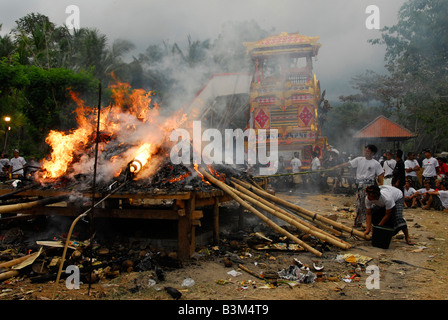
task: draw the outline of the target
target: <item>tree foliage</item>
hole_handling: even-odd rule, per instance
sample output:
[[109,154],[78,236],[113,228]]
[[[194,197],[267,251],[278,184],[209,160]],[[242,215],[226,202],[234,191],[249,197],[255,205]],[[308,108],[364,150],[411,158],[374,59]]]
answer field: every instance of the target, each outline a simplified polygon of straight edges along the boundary
[[417,152],[426,147],[440,151],[448,150],[448,119],[446,115],[448,111],[448,35],[446,31],[448,27],[448,2],[441,0],[409,0],[399,9],[397,25],[382,28],[381,38],[370,40],[372,44],[386,45],[385,65],[389,73],[385,75],[380,75],[370,71],[353,78],[353,87],[359,90],[361,94],[345,97],[341,97],[343,101],[376,101],[382,104],[385,111],[390,113],[394,120],[408,128],[418,135],[413,146]]

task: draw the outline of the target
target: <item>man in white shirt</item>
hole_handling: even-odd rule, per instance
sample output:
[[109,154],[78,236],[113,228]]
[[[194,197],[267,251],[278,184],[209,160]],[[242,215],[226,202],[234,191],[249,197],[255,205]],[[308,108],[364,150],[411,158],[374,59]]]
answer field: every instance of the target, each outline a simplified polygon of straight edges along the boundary
[[392,186],[377,186],[373,185],[366,188],[366,198],[365,202],[366,206],[366,230],[363,234],[368,235],[372,230],[372,224],[374,225],[392,228],[395,236],[401,229],[403,231],[407,244],[412,245],[415,243],[411,241],[409,234],[406,221],[403,216],[403,194],[401,190]]
[[[299,154],[298,152],[294,152],[294,156],[291,161],[292,171],[292,173],[299,173],[302,165],[301,161],[299,158]],[[297,188],[300,182],[300,175],[296,174],[294,175],[293,176],[293,181],[295,188]]]
[[416,206],[416,202],[417,200],[415,196],[414,198],[414,195],[417,191],[412,186],[412,181],[407,179],[404,188],[404,193],[403,191],[404,197],[404,207],[407,208],[413,207],[414,209]]
[[355,226],[359,227],[366,221],[365,192],[366,187],[377,183],[382,186],[383,182],[384,171],[379,162],[373,158],[377,151],[377,147],[374,145],[366,145],[364,152],[364,157],[357,157],[349,161],[347,164],[356,169],[357,203],[356,207],[357,209],[357,214],[355,220]]
[[313,152],[313,158],[311,164],[311,169],[312,171],[316,171],[320,169],[321,166],[320,161],[318,157],[318,154],[315,152]]
[[385,155],[386,155],[386,159],[383,164],[384,176],[383,186],[384,185],[391,185],[391,183],[393,176],[393,171],[396,165],[396,160],[392,158],[392,153],[389,151],[387,151]]
[[418,162],[415,158],[415,156],[414,152],[408,152],[407,158],[405,162],[405,171],[406,179],[410,179],[412,182],[413,187],[417,189],[420,188],[420,184],[418,178],[417,173],[420,169],[420,166]]
[[13,153],[14,157],[10,159],[11,171],[13,177],[23,177],[24,173],[24,167],[26,166],[26,162],[24,158],[20,156],[19,155],[19,150],[15,149]]
[[435,188],[435,179],[436,181],[439,165],[438,161],[434,158],[432,156],[430,150],[426,149],[424,153],[425,157],[422,162],[422,166],[424,170],[422,174],[422,179],[428,179],[430,182],[431,188]]

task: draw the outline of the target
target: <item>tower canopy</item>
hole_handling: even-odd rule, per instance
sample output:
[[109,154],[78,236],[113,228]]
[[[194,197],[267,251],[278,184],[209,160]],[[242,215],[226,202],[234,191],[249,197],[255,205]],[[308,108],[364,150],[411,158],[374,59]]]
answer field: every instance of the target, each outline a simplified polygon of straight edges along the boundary
[[295,33],[289,34],[284,32],[279,35],[274,35],[255,42],[245,42],[244,45],[246,46],[248,54],[253,57],[258,57],[279,54],[296,54],[299,56],[316,56],[321,45],[317,42],[319,38],[318,36],[314,37],[310,37]]

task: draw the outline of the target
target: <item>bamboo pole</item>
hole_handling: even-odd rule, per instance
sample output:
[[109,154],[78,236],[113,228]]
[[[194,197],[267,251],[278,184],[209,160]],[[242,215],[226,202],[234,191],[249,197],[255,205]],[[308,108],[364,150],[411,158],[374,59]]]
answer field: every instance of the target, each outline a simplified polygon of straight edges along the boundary
[[296,220],[300,223],[312,229],[313,230],[317,231],[345,244],[349,245],[348,243],[320,229],[305,221],[301,219],[295,215],[275,205],[243,187],[233,182],[234,185],[237,190],[242,192],[246,194],[256,200],[273,209],[278,211],[283,214],[291,218]]
[[9,268],[19,264],[23,262],[32,257],[36,256],[40,254],[40,252],[36,252],[31,254],[23,256],[19,258],[14,259],[0,264],[0,268]]
[[217,186],[222,190],[231,196],[231,197],[245,208],[250,211],[258,217],[276,231],[286,236],[293,241],[301,246],[308,251],[321,258],[322,253],[312,247],[296,237],[276,224],[265,216],[260,212],[251,206],[233,192],[229,186],[215,178],[210,174],[201,168],[198,170],[211,182]]
[[6,272],[0,273],[0,281],[3,281],[18,275],[19,273],[18,271],[14,270],[10,271],[8,271]]
[[15,212],[23,210],[31,209],[31,208],[59,202],[63,201],[68,198],[67,194],[62,196],[58,196],[29,202],[15,204],[7,205],[0,206],[0,214],[4,213]]
[[240,197],[254,204],[264,210],[279,218],[292,225],[304,232],[314,236],[318,238],[323,241],[325,241],[343,249],[349,249],[350,245],[341,241],[340,239],[336,240],[328,235],[321,232],[317,230],[313,229],[308,226],[306,226],[292,216],[286,215],[278,210],[272,208],[241,192],[237,190],[233,189],[232,191],[236,193]]
[[[240,191],[245,193],[253,198],[274,209],[278,210],[284,214],[295,219],[300,219],[296,215],[292,214],[268,201],[261,197],[250,191],[246,188],[234,181],[232,181],[236,189]],[[343,234],[339,231],[324,224],[319,221],[313,221],[319,228],[327,230],[339,236]],[[303,220],[298,220],[303,224],[321,232],[324,230],[320,230],[316,227],[310,224]],[[312,219],[308,216],[299,212],[295,213],[306,220],[312,221]],[[342,241],[342,240],[330,234],[327,234],[337,240]]]
[[231,179],[248,188],[263,197],[265,197],[273,201],[291,209],[304,213],[310,217],[314,220],[318,220],[322,222],[326,223],[342,231],[345,231],[349,233],[357,236],[367,240],[371,238],[360,231],[337,222],[322,216],[316,213],[311,212],[311,211],[272,195],[264,191],[260,190],[256,188],[251,188],[251,185],[238,179],[232,178]]

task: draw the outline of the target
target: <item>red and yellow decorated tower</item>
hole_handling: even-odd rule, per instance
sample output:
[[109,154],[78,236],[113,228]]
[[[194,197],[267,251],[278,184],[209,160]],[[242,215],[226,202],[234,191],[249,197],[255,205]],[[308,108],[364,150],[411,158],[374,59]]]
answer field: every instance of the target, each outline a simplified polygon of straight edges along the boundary
[[267,129],[268,137],[272,135],[272,129],[278,129],[278,147],[279,155],[284,156],[285,160],[290,160],[295,152],[299,152],[303,165],[308,166],[311,160],[311,151],[317,151],[321,157],[327,144],[327,139],[321,136],[321,127],[319,111],[322,100],[319,82],[313,72],[312,58],[316,56],[321,45],[318,41],[319,37],[309,37],[295,33],[296,34],[281,33],[280,35],[272,36],[256,42],[244,43],[254,64],[254,70],[250,93],[250,118],[249,127],[256,130]]

